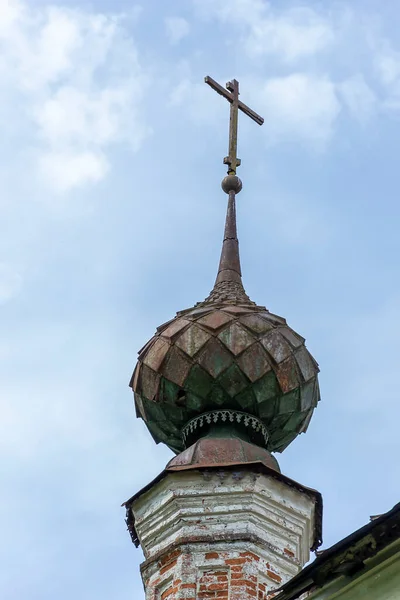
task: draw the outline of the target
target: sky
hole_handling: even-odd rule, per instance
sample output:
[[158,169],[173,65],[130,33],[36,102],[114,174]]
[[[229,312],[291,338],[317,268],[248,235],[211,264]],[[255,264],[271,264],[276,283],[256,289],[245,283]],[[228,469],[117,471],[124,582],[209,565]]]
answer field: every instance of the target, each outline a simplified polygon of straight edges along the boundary
[[284,474],[323,493],[325,548],[399,502],[399,437],[400,287],[399,266],[400,38],[400,6],[393,0],[311,1],[213,0],[82,1],[0,0],[0,463],[1,491],[0,597],[5,600],[96,600],[144,598],[139,569],[143,554],[131,544],[120,505],[162,471],[172,452],[154,444],[142,421],[136,419],[129,382],[139,350],[160,324],[209,295],[218,265],[226,202],[219,183],[224,175],[229,113],[227,102],[202,82],[206,74],[223,83],[235,77],[241,84],[241,98],[266,119],[261,128],[242,114],[238,128],[243,190],[238,198],[238,225],[244,283],[250,298],[285,318],[302,336],[320,365],[321,402],[308,429],[278,459]]

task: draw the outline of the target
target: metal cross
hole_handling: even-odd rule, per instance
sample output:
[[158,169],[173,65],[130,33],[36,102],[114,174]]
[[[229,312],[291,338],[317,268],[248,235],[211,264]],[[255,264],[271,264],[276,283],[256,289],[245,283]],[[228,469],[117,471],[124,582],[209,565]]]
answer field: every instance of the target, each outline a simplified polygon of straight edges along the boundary
[[258,124],[261,125],[264,123],[264,119],[256,113],[245,104],[239,100],[239,82],[235,79],[226,84],[226,89],[224,88],[209,76],[205,76],[205,82],[211,87],[230,102],[230,116],[229,139],[229,155],[225,157],[223,162],[228,165],[228,174],[236,174],[236,168],[241,165],[241,161],[237,156],[237,143],[238,121],[238,108],[246,114]]

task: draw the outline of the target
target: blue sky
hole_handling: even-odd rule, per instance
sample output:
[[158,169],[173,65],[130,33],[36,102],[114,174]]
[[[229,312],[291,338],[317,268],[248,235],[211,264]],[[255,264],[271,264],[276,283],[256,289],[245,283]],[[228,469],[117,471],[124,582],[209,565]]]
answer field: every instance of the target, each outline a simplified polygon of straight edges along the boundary
[[245,117],[240,120],[239,152],[244,189],[238,198],[238,223],[245,288],[252,299],[287,318],[290,325],[307,339],[307,346],[320,363],[322,400],[306,435],[299,437],[278,459],[285,474],[322,492],[325,504],[324,529],[326,547],[398,502],[400,317],[398,160],[400,141],[400,8],[396,2],[265,2],[261,0],[148,0],[140,5],[123,0],[45,2],[41,0],[0,0],[0,229],[0,304],[1,308],[0,369],[0,451],[2,538],[0,549],[0,597],[15,600],[144,598],[138,568],[143,556],[130,542],[120,504],[160,472],[171,455],[166,448],[155,446],[141,421],[135,419],[129,383],[137,352],[159,324],[206,297],[213,284],[219,257],[226,199],[220,188],[227,145],[228,104],[202,82],[207,73],[222,83],[234,77],[241,81],[242,99],[266,118],[262,129]]

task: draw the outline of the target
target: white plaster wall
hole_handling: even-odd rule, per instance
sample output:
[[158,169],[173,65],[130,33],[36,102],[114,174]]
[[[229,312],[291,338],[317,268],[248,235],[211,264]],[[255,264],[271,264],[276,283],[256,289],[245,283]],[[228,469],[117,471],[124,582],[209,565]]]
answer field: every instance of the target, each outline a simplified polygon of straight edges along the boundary
[[307,495],[272,477],[244,469],[235,471],[189,471],[170,473],[160,482],[134,502],[132,509],[135,517],[135,524],[146,559],[150,559],[174,543],[179,538],[189,541],[206,536],[210,541],[237,536],[255,535],[263,541],[258,551],[266,560],[270,559],[295,566],[295,571],[308,560],[313,539],[315,505],[313,499]]

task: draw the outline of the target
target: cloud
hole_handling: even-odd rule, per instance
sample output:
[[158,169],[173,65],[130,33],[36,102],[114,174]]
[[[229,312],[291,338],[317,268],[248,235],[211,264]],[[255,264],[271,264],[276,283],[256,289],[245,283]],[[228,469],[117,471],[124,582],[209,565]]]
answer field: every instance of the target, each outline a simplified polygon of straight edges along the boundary
[[348,109],[353,117],[362,122],[365,122],[369,120],[375,112],[377,108],[377,99],[376,95],[369,85],[366,82],[363,75],[359,74],[351,77],[338,84],[338,91]]
[[179,109],[185,113],[194,124],[202,126],[205,124],[209,127],[215,123],[220,122],[221,116],[226,115],[227,108],[225,105],[226,101],[215,97],[215,93],[198,77],[193,73],[190,67],[186,62],[182,62],[177,68],[175,72],[173,85],[172,83],[168,97],[168,103],[171,109]]
[[190,31],[190,26],[187,20],[181,17],[170,17],[165,19],[165,23],[166,33],[169,40],[171,44],[175,45],[179,43],[182,39],[188,35]]
[[379,50],[375,55],[375,67],[379,78],[384,85],[389,86],[397,83],[400,76],[400,53],[394,50],[391,45],[387,40],[381,42]]
[[103,153],[85,152],[52,151],[41,155],[38,161],[39,172],[43,179],[50,183],[55,191],[64,192],[83,183],[96,183],[102,180],[109,169],[109,162]]
[[19,293],[22,286],[22,276],[15,270],[10,266],[4,263],[0,263],[0,304],[5,303],[10,300],[14,297]]
[[283,141],[288,138],[294,138],[307,143],[318,149],[323,149],[332,136],[335,122],[340,112],[341,108],[334,85],[328,77],[319,77],[303,73],[297,73],[284,77],[272,78],[260,85],[259,101],[262,114],[269,115],[265,122],[269,137],[272,142]]
[[[337,84],[326,75],[316,75],[303,72],[296,72],[286,76],[262,79],[258,77],[250,78],[243,83],[246,90],[246,101],[261,114],[266,117],[263,129],[269,144],[276,144],[291,140],[303,143],[314,150],[323,150],[332,138],[337,120],[342,108]],[[191,119],[197,123],[206,121],[209,126],[226,115],[225,103],[215,98],[206,85],[196,82],[192,75],[183,75],[170,93],[169,100],[170,107],[182,107]],[[356,82],[346,82],[347,87],[343,87],[342,94],[347,94],[346,99],[353,102],[352,108],[355,108],[357,91],[361,94],[361,90],[355,89]],[[357,97],[358,101],[361,105],[361,98]]]
[[383,39],[373,45],[374,55],[374,64],[376,73],[379,81],[383,89],[383,98],[382,102],[383,108],[391,112],[400,110],[400,53],[392,47],[392,45],[387,39]]
[[148,80],[140,64],[136,47],[124,28],[122,17],[54,6],[49,6],[34,10],[26,3],[10,0],[5,3],[1,0],[2,8],[0,19],[0,71],[3,83],[3,103],[21,103],[26,124],[31,127],[33,152],[38,170],[45,182],[58,191],[65,191],[83,184],[99,182],[110,168],[108,153],[113,144],[124,142],[129,144],[133,150],[137,150],[150,131],[143,117],[143,98]]
[[272,8],[270,4],[261,0],[237,0],[227,3],[222,0],[195,0],[195,6],[202,15],[215,18],[226,24],[232,24],[238,27],[242,34],[244,49],[251,58],[273,55],[286,62],[290,63],[302,58],[315,55],[331,45],[335,38],[334,30],[329,20],[322,17],[314,10],[306,7],[292,8],[278,12]]
[[[400,307],[398,294],[393,294],[379,302],[368,312],[362,312],[358,315],[352,315],[350,320],[342,317],[340,326],[332,335],[338,363],[343,372],[343,376],[338,388],[342,409],[351,417],[362,414],[364,422],[368,426],[375,441],[383,447],[391,439],[397,439],[397,421],[392,418],[398,408],[398,392],[397,377],[399,357],[397,341],[400,334]],[[385,422],[382,429],[376,424],[381,421]]]

